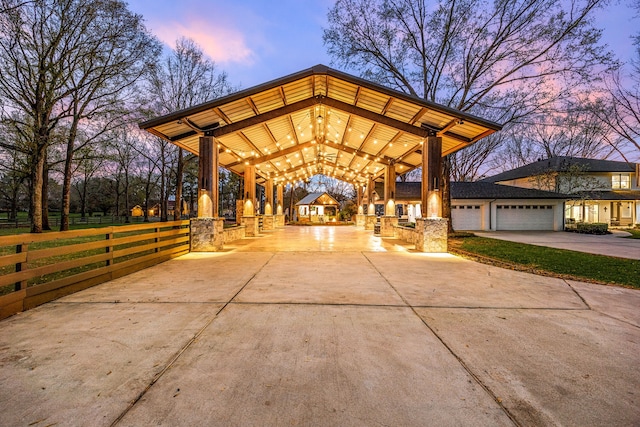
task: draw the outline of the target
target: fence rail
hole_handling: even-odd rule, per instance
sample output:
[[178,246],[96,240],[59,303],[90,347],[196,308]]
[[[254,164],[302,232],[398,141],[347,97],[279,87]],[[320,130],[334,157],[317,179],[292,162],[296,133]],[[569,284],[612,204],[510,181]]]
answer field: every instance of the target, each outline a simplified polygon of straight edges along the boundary
[[38,234],[24,234],[0,237],[0,304],[0,319],[94,285],[120,277],[189,252],[189,242],[190,236],[189,221],[162,222]]
[[[123,216],[89,216],[85,217],[69,217],[69,225],[100,224],[123,224],[127,219]],[[5,218],[0,219],[0,229],[17,228],[30,228],[31,224],[28,218],[20,218],[9,220]],[[49,226],[53,228],[59,227],[61,222],[61,217],[49,217]],[[134,217],[130,216],[128,219],[129,223],[135,224],[144,222],[144,216]],[[161,220],[159,217],[149,217],[148,221],[153,222],[157,222]]]

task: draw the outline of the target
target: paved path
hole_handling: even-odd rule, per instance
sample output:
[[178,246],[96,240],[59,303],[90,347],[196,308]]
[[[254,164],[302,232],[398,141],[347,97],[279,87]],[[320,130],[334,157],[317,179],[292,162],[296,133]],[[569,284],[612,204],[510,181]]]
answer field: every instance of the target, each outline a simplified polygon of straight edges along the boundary
[[350,227],[298,227],[240,241],[223,253],[193,253],[64,298],[0,322],[0,426],[151,426],[296,426],[501,426],[524,425],[629,426],[640,425],[640,292],[531,275],[479,264],[453,256],[416,253],[396,241],[381,239]]
[[486,237],[555,248],[572,250],[582,252],[626,258],[636,259],[640,259],[640,239],[623,238],[629,233],[617,231],[607,235],[592,235],[569,232],[535,231],[496,231],[494,232],[473,232],[479,236]]

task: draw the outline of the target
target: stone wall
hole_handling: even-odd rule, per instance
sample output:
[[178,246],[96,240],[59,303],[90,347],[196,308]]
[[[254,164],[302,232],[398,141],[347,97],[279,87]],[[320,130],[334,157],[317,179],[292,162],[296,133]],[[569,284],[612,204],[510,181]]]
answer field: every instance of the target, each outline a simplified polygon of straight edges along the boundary
[[245,237],[245,227],[241,225],[240,226],[232,227],[224,229],[223,233],[223,237],[224,243],[228,243],[237,240],[239,240]]
[[395,237],[401,240],[407,241],[408,242],[414,244],[416,243],[416,232],[414,228],[405,227],[400,225],[396,225],[394,229],[395,231]]

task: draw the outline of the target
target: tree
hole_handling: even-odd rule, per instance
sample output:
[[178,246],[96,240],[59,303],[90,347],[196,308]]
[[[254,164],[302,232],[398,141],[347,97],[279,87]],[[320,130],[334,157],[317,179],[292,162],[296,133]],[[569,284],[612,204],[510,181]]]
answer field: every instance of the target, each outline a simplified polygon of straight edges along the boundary
[[[132,47],[150,47],[156,42],[145,32],[140,17],[127,11],[125,3],[119,0],[39,0],[20,2],[16,0],[0,0],[0,7],[5,13],[0,14],[0,81],[0,94],[10,111],[21,111],[25,119],[16,122],[28,142],[27,150],[29,159],[31,232],[41,232],[43,227],[42,198],[46,155],[54,128],[65,118],[71,117],[72,123],[69,141],[75,141],[73,122],[81,120],[89,110],[108,103],[106,94],[121,95],[124,81],[131,77],[121,64],[114,68],[114,61],[136,58],[141,53],[133,50],[125,52]],[[135,46],[122,44],[133,31],[146,41]],[[107,81],[110,87],[102,93]]]
[[[324,40],[333,61],[347,69],[359,70],[362,76],[406,93],[506,124],[515,123],[540,110],[554,100],[567,97],[573,89],[587,84],[598,68],[611,63],[611,55],[598,45],[600,32],[592,27],[591,18],[594,12],[605,4],[605,0],[572,0],[561,2],[553,0],[500,0],[493,2],[485,0],[442,0],[433,4],[423,0],[338,0],[328,14],[329,27],[324,31]],[[453,163],[448,155],[443,162],[443,214],[450,218],[449,172],[454,164],[457,168],[462,164],[460,154]]]
[[[69,70],[69,95],[61,101],[68,114],[64,175],[62,212],[60,231],[68,230],[71,176],[74,153],[79,149],[96,141],[111,129],[121,124],[128,112],[126,106],[126,101],[137,98],[135,84],[155,62],[160,50],[159,44],[144,28],[141,17],[128,11],[125,3],[118,1],[95,1],[82,4],[82,11],[78,25],[83,25],[82,48],[75,56],[73,69]],[[85,126],[83,138],[80,146],[76,146],[79,128],[84,121]]]
[[[156,114],[167,114],[196,105],[226,94],[232,91],[226,72],[218,72],[215,62],[206,57],[200,46],[191,39],[181,38],[176,41],[176,46],[157,67],[153,68],[149,78],[149,90],[152,97],[151,109]],[[176,202],[174,212],[174,220],[181,218],[184,168],[185,163],[183,149],[178,147],[175,160],[176,174]],[[160,151],[163,155],[160,170],[162,178],[160,182],[165,183],[169,170],[167,160],[171,153],[173,146],[158,137],[155,142],[160,146]],[[163,212],[167,212],[166,203],[167,198],[163,194],[161,203],[164,207]]]

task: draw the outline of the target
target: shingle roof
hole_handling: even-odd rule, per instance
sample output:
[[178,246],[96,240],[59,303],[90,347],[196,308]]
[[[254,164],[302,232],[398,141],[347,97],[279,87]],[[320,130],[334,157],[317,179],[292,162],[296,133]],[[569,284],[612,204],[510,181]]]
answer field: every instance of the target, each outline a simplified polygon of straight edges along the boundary
[[306,196],[296,204],[296,206],[301,205],[308,205],[312,204],[316,201],[323,196],[325,196],[335,202],[330,204],[339,204],[336,200],[327,193],[325,192],[318,192],[316,193],[311,193]]
[[[454,199],[559,199],[570,199],[576,197],[564,194],[539,190],[498,184],[487,182],[451,182],[451,198]],[[396,182],[396,201],[416,201],[421,199],[421,182]],[[375,191],[379,195],[383,194],[384,190],[384,183],[376,183]]]
[[627,201],[640,200],[640,191],[632,190],[634,191],[625,190],[621,191],[599,191],[581,192],[580,195],[586,199],[597,200],[614,200]]
[[631,173],[635,171],[635,164],[631,163],[617,161],[593,159],[561,156],[542,160],[489,177],[485,178],[480,182],[500,182],[539,175],[550,171],[557,172],[567,171],[570,166],[577,165],[581,166],[585,172],[626,172]]

